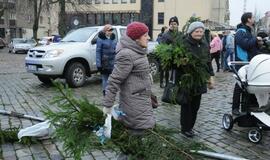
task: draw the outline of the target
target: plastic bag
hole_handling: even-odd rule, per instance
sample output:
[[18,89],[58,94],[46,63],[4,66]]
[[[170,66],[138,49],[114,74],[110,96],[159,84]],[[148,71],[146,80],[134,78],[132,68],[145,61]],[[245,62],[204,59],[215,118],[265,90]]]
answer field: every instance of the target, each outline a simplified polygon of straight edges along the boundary
[[123,111],[119,110],[118,105],[116,106],[117,105],[113,106],[111,114],[115,120],[120,121],[122,120],[120,119],[124,116],[126,116],[126,115]]
[[111,114],[107,114],[107,116],[105,120],[105,122],[103,126],[98,128],[98,130],[94,131],[98,137],[100,141],[101,145],[102,143],[103,145],[106,140],[111,138],[112,124],[112,117],[116,120],[121,120],[122,115],[123,116],[127,116],[123,112],[118,109],[119,105],[117,104],[113,106]]
[[18,134],[18,139],[21,139],[23,137],[42,137],[51,135],[55,130],[54,128],[50,127],[50,123],[47,119],[47,121],[40,123],[37,124],[20,130]]
[[111,125],[112,121],[111,118],[112,120],[112,115],[108,114],[105,120],[104,129],[104,134],[106,138],[111,138],[111,137],[112,123]]
[[112,130],[111,122],[112,116],[111,114],[107,114],[107,117],[106,117],[104,126],[99,128],[97,131],[93,131],[96,132],[96,137],[97,135],[101,144],[105,144],[104,143],[106,140],[111,138],[111,128]]

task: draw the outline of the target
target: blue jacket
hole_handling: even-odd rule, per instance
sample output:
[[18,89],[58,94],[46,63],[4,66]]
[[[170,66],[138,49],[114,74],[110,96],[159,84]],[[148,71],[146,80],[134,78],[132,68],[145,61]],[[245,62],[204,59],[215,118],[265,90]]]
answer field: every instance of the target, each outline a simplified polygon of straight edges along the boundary
[[115,51],[116,45],[115,36],[113,33],[112,36],[108,39],[105,35],[105,33],[101,31],[98,36],[96,50],[96,63],[97,67],[101,69],[103,73],[104,72],[109,72],[109,73],[113,70],[115,57],[116,53]]
[[[239,25],[238,25],[236,34],[235,35],[235,56],[237,61],[250,61],[257,53],[257,38],[253,36],[251,32],[251,28],[245,25],[241,24]],[[245,56],[241,56],[237,47],[239,47],[242,49],[240,50],[246,51],[247,55]]]
[[225,48],[228,49],[234,49],[235,47],[235,46],[234,42],[235,44],[234,37],[232,34],[228,34],[230,35],[227,35],[226,40],[226,44]]

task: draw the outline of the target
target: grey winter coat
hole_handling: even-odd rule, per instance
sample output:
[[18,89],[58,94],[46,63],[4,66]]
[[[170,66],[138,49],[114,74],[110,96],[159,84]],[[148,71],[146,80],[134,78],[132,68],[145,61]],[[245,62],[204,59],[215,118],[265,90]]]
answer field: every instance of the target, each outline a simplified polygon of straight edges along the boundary
[[127,36],[123,36],[117,46],[116,51],[117,52],[113,71],[108,80],[108,84],[106,90],[106,95],[103,102],[103,105],[108,108],[113,106],[118,89],[120,91],[119,98],[119,105],[121,110],[127,115],[123,117],[123,122],[126,127],[132,129],[146,129],[153,128],[155,124],[155,119],[153,114],[153,110],[151,104],[151,80],[149,74],[149,64],[146,53],[146,50],[139,46],[135,41],[131,39]]

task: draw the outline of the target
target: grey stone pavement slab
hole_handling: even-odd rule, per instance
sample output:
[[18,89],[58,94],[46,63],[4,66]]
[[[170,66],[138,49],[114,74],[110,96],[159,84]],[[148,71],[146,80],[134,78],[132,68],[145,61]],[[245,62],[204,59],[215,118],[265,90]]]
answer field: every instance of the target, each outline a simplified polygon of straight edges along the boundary
[[[231,107],[231,102],[233,87],[235,82],[231,73],[218,72],[215,79],[216,84],[214,89],[203,95],[201,106],[198,114],[198,118],[194,129],[196,134],[193,140],[204,143],[217,152],[227,154],[240,156],[249,159],[258,159],[265,160],[270,159],[270,134],[267,132],[263,132],[263,139],[260,144],[253,144],[248,141],[247,136],[247,132],[250,128],[241,128],[235,125],[232,131],[228,132],[222,129],[221,121],[224,113],[230,113]],[[4,109],[10,111],[14,111],[31,115],[43,117],[41,110],[45,106],[56,110],[56,107],[49,105],[49,101],[57,94],[53,87],[44,85],[32,74],[26,72],[24,66],[24,60],[25,54],[11,54],[5,49],[0,51],[0,109]],[[72,157],[67,157],[63,151],[62,142],[50,140],[44,140],[40,143],[29,146],[25,146],[18,143],[7,143],[1,145],[2,159],[39,160],[52,159],[50,160],[73,159]],[[155,110],[155,113],[158,124],[173,128],[180,129],[180,106],[170,105],[160,102],[159,108]],[[74,90],[75,95],[79,97],[84,96],[90,101],[100,104],[102,98],[100,79],[96,77],[90,79],[84,87],[75,89]],[[24,128],[37,123],[31,120],[0,115],[0,121],[1,129],[6,129],[12,127],[22,126]],[[116,152],[112,151],[106,151],[97,150],[91,151],[82,158],[86,160],[96,159],[116,159]],[[162,94],[163,90],[159,88],[159,83],[153,85],[153,92],[160,98]],[[179,133],[174,137],[183,140],[188,140]]]

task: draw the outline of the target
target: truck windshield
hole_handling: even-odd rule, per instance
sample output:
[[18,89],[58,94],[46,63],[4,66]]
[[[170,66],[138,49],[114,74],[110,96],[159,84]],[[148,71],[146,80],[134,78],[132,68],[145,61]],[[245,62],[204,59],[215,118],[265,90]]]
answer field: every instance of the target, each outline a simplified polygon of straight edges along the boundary
[[62,42],[86,42],[90,37],[93,33],[97,31],[97,28],[80,28],[82,29],[78,29],[68,34],[63,38]]

